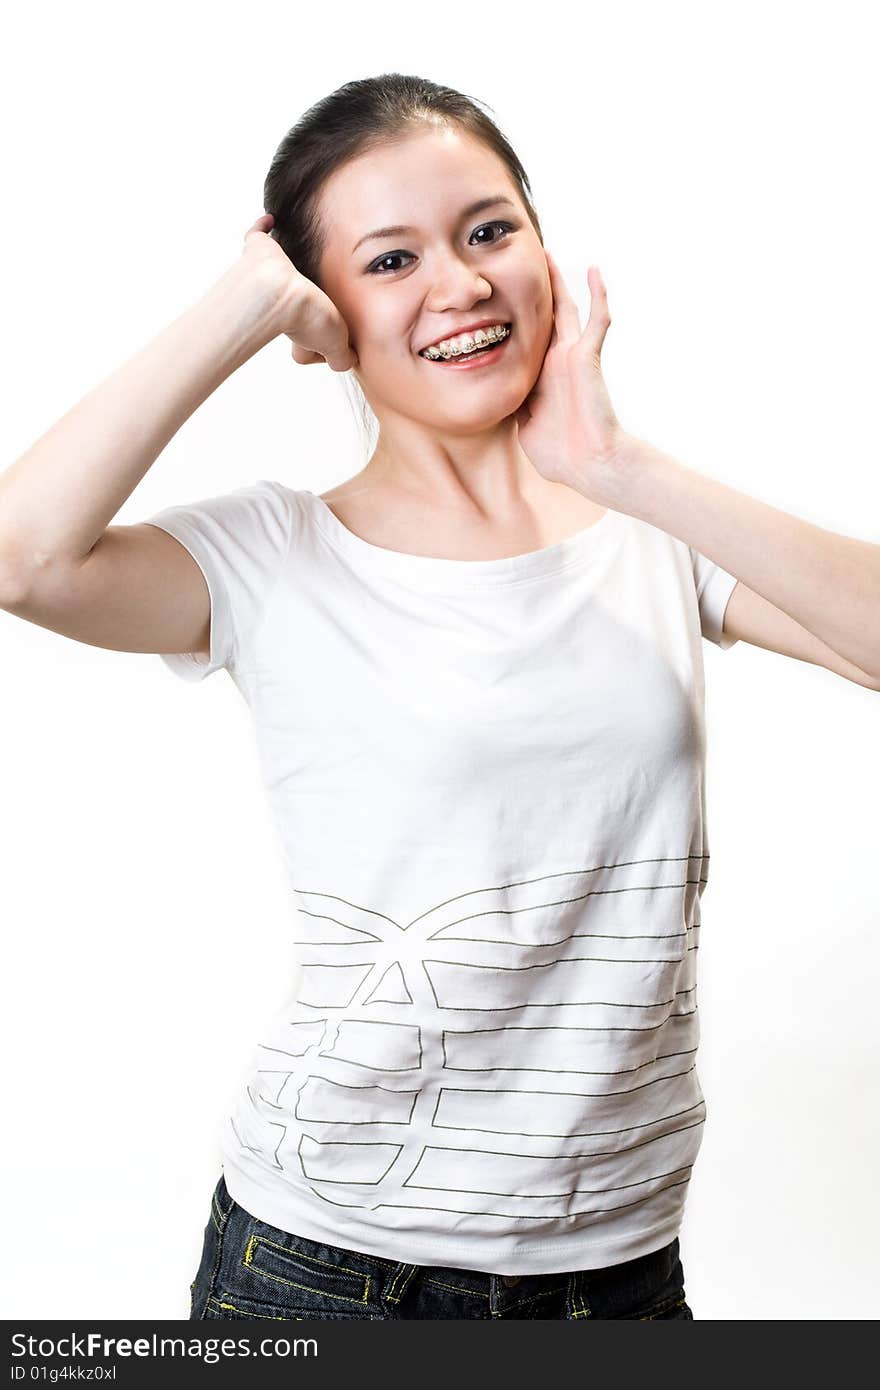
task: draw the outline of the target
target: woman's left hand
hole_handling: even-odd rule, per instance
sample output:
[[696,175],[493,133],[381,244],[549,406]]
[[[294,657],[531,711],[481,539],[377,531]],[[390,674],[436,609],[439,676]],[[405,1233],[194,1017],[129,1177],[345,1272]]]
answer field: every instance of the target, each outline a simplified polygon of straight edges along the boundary
[[545,250],[553,296],[554,320],[552,333],[537,382],[515,415],[520,445],[539,473],[549,480],[570,485],[600,505],[614,506],[616,461],[626,438],[611,403],[601,371],[600,354],[610,320],[605,287],[597,267],[587,269],[591,300],[588,324],[581,332],[578,310],[550,253]]

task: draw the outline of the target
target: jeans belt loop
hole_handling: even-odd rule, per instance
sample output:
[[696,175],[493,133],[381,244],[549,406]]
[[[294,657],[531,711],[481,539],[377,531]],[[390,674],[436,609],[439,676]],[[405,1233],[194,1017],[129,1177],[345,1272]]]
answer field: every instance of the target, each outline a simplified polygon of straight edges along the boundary
[[393,1275],[382,1295],[383,1301],[390,1303],[399,1304],[412,1278],[419,1267],[414,1264],[402,1262],[397,1264]]

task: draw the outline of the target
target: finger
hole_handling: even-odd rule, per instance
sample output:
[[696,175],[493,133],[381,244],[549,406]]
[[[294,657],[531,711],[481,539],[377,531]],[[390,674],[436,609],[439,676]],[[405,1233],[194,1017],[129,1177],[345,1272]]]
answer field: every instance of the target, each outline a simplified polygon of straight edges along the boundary
[[575,341],[581,336],[581,329],[578,308],[565,283],[561,273],[552,256],[545,248],[545,256],[547,261],[554,301],[555,316],[559,326],[559,338],[565,341]]
[[292,357],[298,364],[307,365],[322,363],[326,360],[321,354],[305,348],[294,342],[291,352]]
[[588,283],[591,295],[590,312],[587,325],[584,331],[583,340],[597,356],[601,353],[606,334],[611,321],[608,308],[606,287],[597,265],[588,268]]
[[327,363],[334,372],[344,372],[349,370],[358,365],[358,360],[353,352],[349,349],[339,354],[335,354],[328,356]]
[[290,354],[299,365],[327,364],[333,371],[342,372],[349,370],[358,365],[358,359],[355,353],[349,348],[340,351],[328,352],[327,356],[294,343]]
[[255,231],[267,232],[274,222],[274,216],[269,213],[265,213],[254,222],[245,234],[246,236]]
[[358,365],[358,357],[351,345],[347,325],[343,325],[342,336],[335,341],[332,346],[328,346],[326,357],[327,362],[331,369],[338,372],[347,371]]

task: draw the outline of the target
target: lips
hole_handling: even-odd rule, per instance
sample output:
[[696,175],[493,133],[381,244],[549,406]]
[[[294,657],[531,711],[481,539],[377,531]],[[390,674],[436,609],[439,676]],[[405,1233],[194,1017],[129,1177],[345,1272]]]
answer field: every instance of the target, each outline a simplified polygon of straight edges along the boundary
[[473,335],[476,331],[503,324],[512,329],[512,323],[499,317],[494,317],[481,320],[441,334],[438,338],[422,345],[418,352],[422,354],[427,348],[435,346],[441,342],[454,339],[466,334]]
[[423,356],[423,360],[435,366],[454,372],[467,372],[487,368],[499,360],[509,349],[508,345],[513,331],[509,329],[506,335],[492,344],[479,347],[467,353],[463,353],[446,358],[439,357],[433,358]]

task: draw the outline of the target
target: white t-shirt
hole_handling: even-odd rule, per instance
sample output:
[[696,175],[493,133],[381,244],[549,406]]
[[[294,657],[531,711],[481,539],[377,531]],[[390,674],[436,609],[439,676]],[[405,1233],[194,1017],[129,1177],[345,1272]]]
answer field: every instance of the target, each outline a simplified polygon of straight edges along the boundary
[[348,530],[316,494],[263,480],[225,495],[162,510],[149,519],[187,547],[204,573],[212,603],[210,659],[163,655],[171,671],[192,681],[225,667],[250,707],[265,787],[289,866],[301,986],[267,1024],[222,1135],[223,1168],[230,1195],[255,1218],[310,1239],[402,1261],[514,1274],[563,1272],[621,1263],[665,1245],[677,1235],[706,1112],[695,1063],[698,1040],[696,986],[701,894],[708,876],[702,635],[726,649],[721,620],[736,579],[679,540],[612,509],[588,530],[538,551],[490,561],[415,556],[375,546]]

